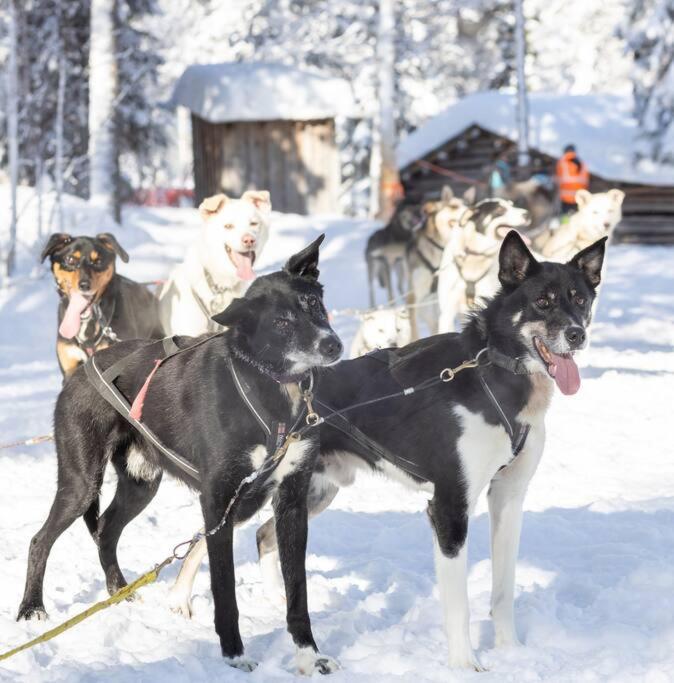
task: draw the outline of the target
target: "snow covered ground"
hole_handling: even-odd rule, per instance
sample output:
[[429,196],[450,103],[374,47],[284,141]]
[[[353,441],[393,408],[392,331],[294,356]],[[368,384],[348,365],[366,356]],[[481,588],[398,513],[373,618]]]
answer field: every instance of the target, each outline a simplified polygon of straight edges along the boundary
[[[516,620],[524,647],[494,651],[489,609],[488,521],[483,500],[471,525],[469,586],[472,640],[488,673],[451,672],[445,667],[446,648],[433,569],[431,535],[425,514],[425,497],[379,478],[363,476],[311,524],[308,561],[310,606],[315,634],[322,649],[340,660],[343,668],[332,681],[581,681],[674,681],[674,442],[671,425],[674,396],[674,249],[621,246],[610,248],[609,266],[580,393],[573,397],[557,396],[549,416],[547,452],[528,493],[517,577]],[[168,568],[156,584],[142,590],[142,600],[109,609],[48,643],[0,664],[0,681],[130,682],[231,680],[280,681],[293,679],[293,647],[285,629],[283,610],[266,598],[256,560],[254,531],[266,513],[237,532],[236,557],[241,628],[248,653],[262,663],[252,675],[224,667],[212,623],[212,605],[206,564],[196,578],[195,617],[189,622],[167,610],[166,595],[179,567]],[[50,431],[52,405],[61,383],[54,352],[56,297],[49,274],[37,279],[24,278],[0,295],[0,442]],[[0,451],[0,652],[43,632],[46,624],[14,622],[23,587],[28,543],[45,518],[55,490],[55,455],[51,444]],[[327,231],[322,270],[329,308],[364,305],[366,297],[363,245],[371,225],[341,219],[278,217],[262,265],[273,267],[320,232]],[[200,514],[192,493],[166,479],[153,503],[127,530],[120,545],[120,562],[129,580],[148,569],[200,526]],[[198,221],[195,211],[130,209],[117,236],[133,258],[119,270],[142,281],[162,277],[179,258]],[[53,626],[106,595],[102,572],[84,524],[78,522],[56,542],[47,571],[44,595]],[[334,323],[348,345],[356,325],[352,318],[337,316]],[[83,223],[79,232],[98,232],[98,225]],[[114,483],[111,475],[103,492],[108,500]]]

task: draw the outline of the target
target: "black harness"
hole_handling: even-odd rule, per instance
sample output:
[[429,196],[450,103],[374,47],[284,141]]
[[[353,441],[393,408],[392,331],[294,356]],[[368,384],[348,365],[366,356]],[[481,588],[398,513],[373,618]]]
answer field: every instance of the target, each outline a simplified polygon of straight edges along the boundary
[[[154,343],[161,356],[148,376],[141,390],[131,405],[114,383],[121,375],[135,353],[147,350],[146,345],[119,360],[103,371],[97,365],[95,356],[91,357],[84,365],[86,376],[97,391],[119,414],[135,428],[170,461],[197,482],[201,481],[198,469],[183,457],[165,445],[141,419],[144,397],[150,382],[158,368],[170,358],[193,349],[223,333],[221,332],[205,338],[187,347],[179,348],[173,336]],[[256,403],[251,388],[241,374],[237,372],[233,358],[228,354],[227,363],[237,392],[264,432],[266,439],[267,460],[271,459],[286,442],[289,434],[296,432],[300,424],[307,419],[307,404],[303,403],[298,415],[293,424],[288,428],[287,422],[272,420],[262,406]],[[273,467],[265,468],[265,475],[271,474],[281,460],[275,460]],[[313,375],[309,374],[309,392],[313,384]]]
[[[233,357],[228,354],[227,363],[239,396],[252,414],[265,434],[267,454],[262,470],[267,477],[278,465],[291,441],[302,438],[307,431],[323,422],[327,422],[374,455],[387,461],[419,480],[424,479],[415,463],[390,452],[349,421],[344,414],[354,409],[399,397],[408,396],[442,382],[451,382],[457,372],[469,368],[476,368],[482,388],[496,411],[500,421],[510,438],[512,457],[519,455],[525,444],[531,426],[510,421],[488,384],[485,375],[486,368],[495,365],[516,374],[530,374],[522,358],[511,358],[490,347],[484,347],[472,361],[467,361],[454,369],[446,368],[437,376],[432,377],[412,387],[406,387],[392,394],[365,401],[337,410],[332,408],[319,397],[315,397],[315,403],[328,412],[319,418],[311,407],[313,375],[308,373],[309,387],[305,391],[302,387],[302,380],[298,381],[298,388],[304,397],[304,403],[291,428],[284,422],[274,420],[256,399],[250,386],[236,369]],[[141,419],[142,404],[150,381],[160,365],[172,357],[190,350],[223,333],[217,333],[187,347],[179,348],[173,336],[154,343],[162,353],[131,406],[128,401],[114,384],[136,351],[101,371],[93,355],[84,365],[86,376],[97,391],[113,408],[166,457],[193,480],[199,482],[200,476],[197,468],[163,443]],[[392,350],[373,351],[369,356],[390,366],[398,358]],[[137,350],[145,351],[147,346]]]

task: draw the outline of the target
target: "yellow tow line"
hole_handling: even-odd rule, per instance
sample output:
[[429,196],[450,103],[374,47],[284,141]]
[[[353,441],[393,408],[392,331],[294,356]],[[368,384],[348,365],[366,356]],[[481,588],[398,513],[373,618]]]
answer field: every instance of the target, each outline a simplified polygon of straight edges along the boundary
[[131,583],[123,587],[110,597],[97,603],[54,628],[46,632],[32,640],[0,655],[0,661],[7,659],[38,644],[46,642],[75,626],[96,613],[128,598],[140,588],[156,581],[161,571],[174,560],[175,555],[167,558],[161,563]]

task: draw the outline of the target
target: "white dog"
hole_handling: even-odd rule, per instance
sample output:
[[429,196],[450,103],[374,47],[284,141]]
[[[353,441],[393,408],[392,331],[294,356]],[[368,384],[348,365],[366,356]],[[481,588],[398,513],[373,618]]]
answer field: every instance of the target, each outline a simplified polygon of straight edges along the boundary
[[189,249],[183,262],[174,269],[160,293],[160,319],[167,333],[194,336],[219,329],[218,325],[211,320],[212,315],[225,309],[235,297],[242,296],[251,280],[255,277],[253,267],[268,238],[271,205],[269,191],[246,191],[239,200],[220,194],[204,199],[199,208],[203,223],[197,240]]
[[514,206],[510,200],[491,198],[482,201],[465,211],[458,224],[452,229],[452,233],[444,250],[438,274],[439,332],[454,331],[458,315],[468,311],[478,297],[493,295],[498,285],[496,259],[502,238],[513,228],[522,228],[529,225],[529,212]]
[[534,241],[534,246],[546,259],[561,262],[567,261],[578,251],[588,246],[602,237],[606,236],[610,237],[614,228],[622,218],[622,204],[625,196],[624,192],[618,189],[612,189],[605,193],[598,193],[592,194],[586,190],[579,190],[576,194],[576,202],[579,210],[570,216],[569,221],[560,225],[555,230],[547,231]]
[[370,311],[361,316],[361,323],[353,342],[351,349],[351,358],[356,358],[378,348],[403,347],[411,342],[411,329],[409,313],[405,307],[387,308]]

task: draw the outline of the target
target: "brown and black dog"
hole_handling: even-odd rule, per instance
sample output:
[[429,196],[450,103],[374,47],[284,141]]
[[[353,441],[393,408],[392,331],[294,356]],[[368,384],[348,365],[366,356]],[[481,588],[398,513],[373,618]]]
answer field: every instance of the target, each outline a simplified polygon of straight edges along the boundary
[[159,320],[157,299],[147,288],[116,273],[115,268],[116,256],[128,263],[129,256],[111,233],[102,233],[92,237],[56,233],[51,235],[41,255],[42,262],[49,256],[60,299],[58,314],[57,358],[65,380],[94,352],[121,340],[134,339],[160,339],[165,335]]

